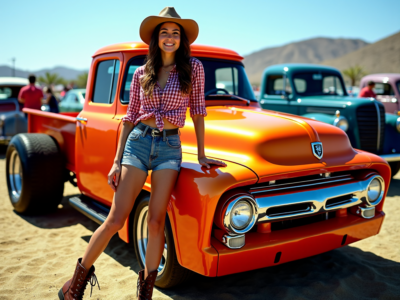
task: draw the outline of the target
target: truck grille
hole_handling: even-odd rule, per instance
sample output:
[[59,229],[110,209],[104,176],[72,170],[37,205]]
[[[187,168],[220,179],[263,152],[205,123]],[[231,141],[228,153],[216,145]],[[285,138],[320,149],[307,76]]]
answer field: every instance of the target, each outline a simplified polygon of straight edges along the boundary
[[360,149],[377,154],[383,147],[384,140],[385,122],[385,112],[384,107],[372,101],[370,105],[361,106],[357,108],[357,118],[360,140]]

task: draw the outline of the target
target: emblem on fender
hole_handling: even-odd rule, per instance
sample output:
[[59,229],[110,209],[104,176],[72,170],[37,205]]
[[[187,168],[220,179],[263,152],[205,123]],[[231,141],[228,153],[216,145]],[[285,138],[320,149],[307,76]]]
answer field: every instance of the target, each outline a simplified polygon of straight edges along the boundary
[[311,143],[312,151],[315,157],[318,157],[316,158],[321,159],[323,156],[323,150],[322,143],[320,142],[313,142],[315,143]]

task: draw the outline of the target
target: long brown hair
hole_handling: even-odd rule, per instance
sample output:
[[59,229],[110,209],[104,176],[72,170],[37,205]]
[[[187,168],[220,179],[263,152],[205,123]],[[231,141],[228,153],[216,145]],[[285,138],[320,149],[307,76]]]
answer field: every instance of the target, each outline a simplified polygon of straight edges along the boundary
[[[154,88],[157,82],[157,74],[162,65],[161,49],[160,49],[158,44],[159,40],[159,32],[163,23],[157,26],[154,30],[151,39],[145,65],[144,74],[140,81],[142,87],[145,95],[152,98]],[[188,95],[192,90],[192,85],[191,78],[192,68],[190,62],[191,51],[189,41],[182,26],[177,24],[180,28],[180,45],[175,54],[176,69],[178,73],[178,77],[180,84],[180,88],[182,95]]]

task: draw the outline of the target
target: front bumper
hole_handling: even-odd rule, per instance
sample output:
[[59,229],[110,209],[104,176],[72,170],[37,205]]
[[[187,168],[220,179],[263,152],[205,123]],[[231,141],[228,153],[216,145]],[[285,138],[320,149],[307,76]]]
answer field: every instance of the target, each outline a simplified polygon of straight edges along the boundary
[[388,162],[393,162],[400,161],[400,153],[393,153],[395,154],[390,154],[378,155],[382,158]]
[[268,233],[264,233],[252,232],[246,233],[246,243],[244,247],[240,249],[229,249],[220,242],[216,238],[212,237],[211,242],[212,246],[218,251],[218,267],[217,276],[221,276],[236,273],[267,267],[308,257],[332,250],[366,238],[375,235],[379,233],[385,214],[382,212],[376,212],[375,217],[369,219],[365,219],[349,213],[346,217],[337,217],[317,223],[302,226],[285,230],[279,230]]

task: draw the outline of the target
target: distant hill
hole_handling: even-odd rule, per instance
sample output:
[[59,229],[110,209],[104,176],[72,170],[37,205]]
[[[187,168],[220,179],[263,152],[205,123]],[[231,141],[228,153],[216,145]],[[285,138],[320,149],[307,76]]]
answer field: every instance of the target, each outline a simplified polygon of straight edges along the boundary
[[251,83],[259,85],[263,70],[270,65],[284,63],[319,63],[326,60],[334,59],[369,45],[367,42],[359,39],[348,39],[318,38],[314,38],[298,42],[291,43],[280,47],[268,48],[253,53],[246,56],[245,55],[244,64]]
[[400,32],[395,34],[355,51],[335,59],[331,59],[323,61],[322,64],[332,66],[339,69],[341,71],[357,64],[363,67],[367,73],[400,73]]
[[[43,69],[36,71],[25,71],[20,69],[16,69],[15,76],[18,77],[22,77],[27,78],[28,74],[33,74],[37,76],[37,77],[42,76],[47,72],[53,73],[57,73],[60,76],[67,80],[72,80],[76,79],[78,75],[83,74],[81,73],[89,71],[87,70],[78,70],[66,67],[58,66],[50,69]],[[0,66],[0,77],[7,76],[12,76],[12,68],[8,66]]]

